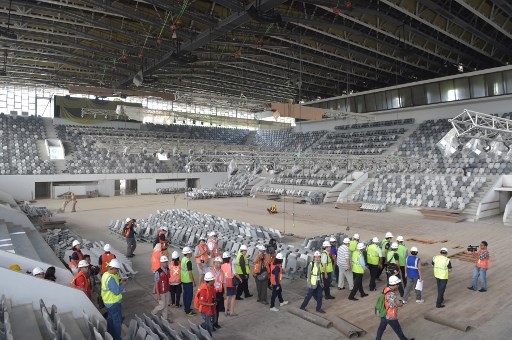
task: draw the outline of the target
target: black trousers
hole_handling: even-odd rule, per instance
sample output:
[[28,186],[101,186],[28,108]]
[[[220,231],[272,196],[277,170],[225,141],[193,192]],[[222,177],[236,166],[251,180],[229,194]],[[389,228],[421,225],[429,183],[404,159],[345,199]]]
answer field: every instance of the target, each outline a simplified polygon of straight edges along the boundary
[[216,292],[216,307],[215,314],[213,317],[213,321],[214,325],[218,325],[219,316],[220,312],[224,312],[225,311],[224,306],[224,293],[222,292]]
[[376,289],[376,279],[378,276],[379,271],[379,267],[378,265],[368,264],[370,275],[370,282],[369,287],[370,291],[372,291]]
[[363,295],[365,294],[362,283],[363,278],[363,274],[355,273],[353,273],[353,275],[354,285],[352,290],[349,295],[349,298],[354,298],[358,290],[360,294]]
[[169,286],[170,290],[171,305],[179,306],[180,302],[180,299],[182,291],[182,285],[180,284],[176,285],[171,285]]
[[405,276],[405,266],[400,266],[401,276],[404,288],[407,286],[407,278]]
[[332,272],[328,273],[327,274],[327,278],[324,277],[324,290],[325,296],[326,298],[331,297],[330,289],[330,285],[332,280]]
[[444,295],[446,288],[448,280],[449,279],[440,279],[436,278],[438,291],[437,299],[436,303],[436,307],[443,305],[444,301]]
[[334,272],[336,283],[338,283],[339,279],[339,266],[337,265],[335,265]]
[[236,298],[240,298],[243,292],[245,296],[245,297],[249,297],[251,295],[248,288],[248,275],[240,275],[242,279],[242,281],[237,287],[237,289]]

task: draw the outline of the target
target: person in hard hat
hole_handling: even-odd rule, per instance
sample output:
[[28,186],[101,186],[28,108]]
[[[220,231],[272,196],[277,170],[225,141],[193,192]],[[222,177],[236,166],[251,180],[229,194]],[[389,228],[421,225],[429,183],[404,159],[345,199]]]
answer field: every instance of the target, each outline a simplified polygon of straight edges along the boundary
[[381,260],[382,266],[379,270],[377,277],[377,281],[381,281],[380,277],[383,271],[387,270],[387,254],[392,242],[393,236],[394,235],[390,232],[385,233],[385,237],[381,242],[381,248],[382,258]]
[[271,214],[276,214],[277,212],[277,208],[276,204],[271,204],[273,205],[269,208],[267,208],[268,213]]
[[447,286],[448,280],[448,274],[452,269],[452,265],[450,260],[447,256],[448,252],[447,248],[443,247],[440,251],[440,254],[433,257],[432,264],[434,268],[434,277],[436,277],[438,294],[437,293],[436,308],[444,308],[444,294]]
[[100,273],[100,268],[91,264],[91,259],[90,255],[86,254],[84,254],[84,260],[88,263],[89,267],[89,272],[88,270],[89,276],[89,278],[91,286],[91,291],[94,291],[94,289],[96,282],[96,275]]
[[372,243],[368,245],[366,249],[367,255],[367,264],[370,274],[370,280],[369,287],[370,291],[376,291],[376,279],[378,275],[380,268],[382,268],[382,252],[379,246],[379,239],[373,236]]
[[353,290],[353,275],[351,265],[351,253],[349,249],[350,240],[348,237],[343,239],[343,244],[338,248],[337,257],[337,264],[339,268],[338,286],[338,290],[342,290],[346,288],[344,286],[345,282],[345,277],[349,286],[349,290]]
[[109,264],[108,269],[102,276],[101,281],[101,296],[104,304],[108,311],[107,324],[107,330],[114,340],[121,340],[122,316],[122,293],[124,290],[127,283],[126,279],[120,279],[119,270],[121,267],[121,262],[117,259],[112,259]]
[[9,266],[9,269],[14,271],[21,272],[22,272],[22,268],[17,264],[13,264]]
[[160,228],[160,230],[157,235],[157,239],[155,243],[160,243],[161,247],[162,256],[169,256],[168,250],[169,240],[167,239],[168,231],[168,227],[164,226]]
[[225,301],[224,299],[225,312],[226,316],[236,316],[235,310],[236,302],[236,286],[234,280],[235,276],[241,283],[242,280],[236,272],[235,266],[231,261],[231,256],[229,252],[224,252],[222,257],[223,261],[221,267],[224,277],[223,286],[224,284],[224,293]]
[[270,275],[272,287],[272,292],[270,304],[270,310],[278,312],[280,310],[275,307],[275,301],[277,296],[281,306],[288,305],[288,301],[285,301],[282,296],[282,288],[281,284],[282,280],[282,274],[283,270],[282,265],[284,259],[282,253],[278,253],[274,261],[271,265],[271,271]]
[[362,252],[365,247],[363,243],[358,243],[355,250],[352,254],[351,263],[354,279],[354,284],[353,288],[350,293],[348,299],[354,301],[359,300],[354,296],[359,290],[361,298],[369,295],[364,292],[362,281],[366,265]]
[[215,311],[213,319],[213,330],[222,328],[221,327],[218,322],[220,313],[225,310],[224,305],[224,289],[223,285],[224,279],[224,275],[221,267],[223,263],[223,259],[220,257],[216,257],[214,260],[214,265],[210,268],[210,272],[214,275],[215,280],[214,285],[216,293],[215,297],[216,305]]
[[322,271],[324,280],[323,284],[325,295],[325,299],[336,299],[331,294],[330,289],[330,285],[332,281],[333,269],[333,264],[334,262],[330,254],[330,249],[331,245],[329,241],[324,241],[322,245],[321,261],[323,272]]
[[398,321],[397,310],[404,305],[403,304],[396,295],[396,291],[401,281],[398,277],[394,276],[390,276],[388,280],[388,286],[383,290],[384,296],[384,304],[386,308],[386,316],[381,318],[381,321],[376,336],[376,340],[380,340],[388,324],[389,324],[396,334],[400,340],[406,340],[408,339],[404,334]]
[[154,246],[153,251],[151,257],[151,269],[153,273],[160,268],[160,260],[161,256],[163,256],[161,249],[161,245],[162,244],[158,243]]
[[[387,263],[386,273],[388,278],[393,275],[397,276],[397,277],[401,278],[402,276],[399,264],[400,260],[400,255],[398,252],[398,242],[393,242],[390,247],[387,254],[387,258],[386,265]],[[399,284],[399,288],[400,296],[403,296],[404,290],[402,280]]]
[[257,295],[258,297],[257,302],[261,302],[262,304],[267,305],[267,282],[270,277],[270,268],[271,264],[270,259],[270,255],[266,253],[266,247],[263,245],[258,245],[258,253],[254,259],[253,278],[254,276],[257,290]]
[[472,285],[468,289],[476,291],[478,288],[478,278],[480,277],[481,284],[481,288],[479,292],[487,292],[487,286],[486,273],[489,267],[490,263],[490,254],[487,248],[489,244],[485,241],[480,242],[480,248],[477,252],[473,252],[473,256],[476,261],[473,274],[473,278]]
[[89,265],[86,260],[81,260],[78,265],[78,272],[70,283],[70,286],[82,290],[86,294],[89,299],[91,299],[91,286],[89,278]]
[[351,241],[350,242],[348,247],[349,247],[350,252],[352,252],[356,251],[357,244],[358,244],[360,239],[360,235],[356,233],[353,236]]
[[72,208],[71,212],[76,212],[76,208],[77,200],[76,196],[74,192],[71,192],[70,199],[71,204],[72,202]]
[[157,296],[158,305],[151,311],[151,314],[155,315],[159,312],[161,312],[163,319],[167,320],[168,316],[168,308],[170,295],[169,292],[169,280],[170,276],[169,273],[168,260],[168,256],[162,255],[160,259],[160,266],[154,273],[154,292]]
[[[321,253],[317,250],[313,255],[313,261],[308,264],[307,271],[307,280],[308,292],[303,302],[300,307],[300,309],[305,310],[305,309],[309,303],[311,298],[314,297],[317,303],[316,306],[316,312],[324,314],[325,312],[322,308],[323,282],[322,278],[323,268],[320,262],[321,258]],[[340,272],[342,270],[340,267]]]
[[[51,266],[46,269],[44,279],[47,280],[51,281],[56,282],[56,268],[53,266]],[[80,269],[79,270],[80,272]]]
[[181,307],[180,303],[180,299],[182,291],[181,278],[181,266],[179,257],[179,253],[177,251],[173,251],[171,258],[169,274],[169,281],[170,287],[169,287],[171,303],[172,306],[177,308]]
[[183,291],[183,302],[184,310],[187,315],[194,315],[197,313],[191,309],[191,305],[193,300],[193,290],[196,285],[195,280],[193,274],[193,270],[192,263],[191,259],[193,251],[190,247],[184,247],[182,253],[183,253],[183,257],[181,261],[181,279]]
[[405,246],[404,241],[404,237],[402,236],[398,236],[397,238],[398,248],[397,252],[400,256],[399,260],[399,264],[401,273],[401,279],[404,287],[408,286],[407,285],[406,266],[406,260],[409,254],[408,253],[408,248]]
[[209,265],[211,268],[214,264],[214,259],[221,256],[222,254],[221,250],[218,247],[217,237],[217,233],[215,231],[211,231],[209,234],[209,238],[207,242],[207,245],[210,252]]
[[69,258],[70,261],[69,266],[73,274],[76,275],[78,272],[78,263],[82,260],[83,260],[84,256],[81,250],[81,242],[78,240],[74,240],[72,243],[72,251],[73,251],[70,257]]
[[200,326],[209,332],[208,333],[212,336],[213,328],[213,318],[215,313],[216,299],[216,291],[214,286],[215,278],[213,274],[209,270],[204,277],[204,282],[199,288],[197,293],[198,297],[199,309],[201,316],[204,321]]
[[253,296],[249,291],[248,285],[248,281],[250,272],[249,262],[247,256],[247,251],[248,249],[246,245],[241,245],[240,249],[236,257],[235,267],[235,271],[241,279],[242,282],[237,286],[236,300],[244,300],[241,296],[243,292],[246,299]]
[[39,278],[44,279],[45,272],[42,268],[38,267],[35,267],[32,271],[32,275],[35,277]]
[[110,244],[105,244],[103,248],[104,249],[104,253],[100,255],[98,260],[98,264],[100,267],[100,274],[102,275],[107,271],[108,267],[109,264],[111,260],[116,258],[116,256],[115,255],[111,253],[112,248]]
[[136,220],[128,217],[125,221],[125,224],[123,230],[123,235],[126,239],[127,247],[127,251],[126,256],[130,258],[134,256],[135,256],[134,252],[137,246],[136,237]]
[[339,268],[337,264],[337,242],[336,237],[332,236],[331,236],[329,240],[331,246],[329,252],[330,255],[333,261],[333,275],[331,283],[332,287],[333,285],[334,287],[333,282],[334,281],[338,282],[339,278]]
[[199,282],[202,283],[205,274],[208,269],[209,271],[209,263],[210,251],[207,245],[204,237],[201,237],[198,244],[195,249],[195,261],[197,265],[197,269],[199,276]]
[[415,289],[417,303],[423,303],[424,301],[422,298],[422,291],[414,288],[416,287],[418,281],[423,282],[421,259],[417,256],[418,252],[418,247],[411,247],[411,255],[407,256],[406,263],[406,275],[409,280],[409,284],[405,288],[403,298],[403,302],[406,304],[410,293],[412,289]]

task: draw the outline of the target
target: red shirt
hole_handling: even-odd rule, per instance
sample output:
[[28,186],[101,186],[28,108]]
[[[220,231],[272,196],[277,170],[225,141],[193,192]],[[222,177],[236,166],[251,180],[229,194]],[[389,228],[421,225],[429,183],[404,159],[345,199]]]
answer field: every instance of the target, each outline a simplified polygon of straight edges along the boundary
[[84,290],[89,299],[91,299],[90,283],[88,278],[87,277],[83,272],[79,272],[75,277],[74,279],[74,283],[77,288],[82,289]]
[[[199,296],[199,302],[212,303],[214,302],[216,294],[216,291],[214,286],[210,287],[206,284],[204,284],[200,287]],[[216,306],[209,306],[201,305],[200,303],[200,312],[206,314],[204,315],[210,316],[214,315],[215,307]]]

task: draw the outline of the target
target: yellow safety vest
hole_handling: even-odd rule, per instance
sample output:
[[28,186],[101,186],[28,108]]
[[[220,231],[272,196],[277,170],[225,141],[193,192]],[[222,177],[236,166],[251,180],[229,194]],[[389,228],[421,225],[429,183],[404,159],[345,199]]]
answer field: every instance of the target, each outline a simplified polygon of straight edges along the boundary
[[352,271],[353,273],[364,274],[364,269],[360,262],[360,258],[362,257],[361,251],[357,250],[352,253]]
[[386,239],[385,239],[381,241],[381,249],[383,257],[386,257],[387,252],[386,248],[385,248],[388,243],[389,245],[389,241]]
[[356,249],[358,241],[356,240],[351,240],[349,244],[349,251],[354,252]]
[[327,273],[333,272],[333,267],[331,257],[329,253],[325,250],[323,250],[322,253],[326,254],[327,257],[326,272]]
[[244,258],[246,270],[246,274],[249,274],[250,272],[249,261],[248,263],[247,257],[246,257],[240,252],[239,252],[236,257],[236,259],[235,272],[240,275],[244,274],[240,265],[240,259],[243,255]]
[[447,257],[438,255],[433,257],[434,267],[434,274],[435,278],[442,279],[448,279],[448,265],[450,260]]
[[[391,263],[399,264],[401,261],[401,255],[396,251],[389,251],[387,255],[387,262],[390,263]],[[399,257],[398,263],[397,262],[397,261],[394,257],[395,252]]]
[[192,281],[192,279],[188,270],[187,269],[187,263],[191,261],[189,257],[184,256],[181,261],[181,282],[184,283],[191,283]]
[[378,265],[380,260],[378,251],[379,247],[375,244],[370,244],[367,248],[367,258],[368,264],[374,265]]
[[310,266],[312,267],[311,271],[311,275],[310,282],[312,287],[316,286],[319,280],[320,282],[321,280],[321,274],[323,273],[323,269],[320,263],[317,267],[315,264],[315,262],[311,262]]
[[399,255],[399,264],[402,268],[403,267],[406,265],[406,257],[407,247],[404,246],[406,245],[400,244],[399,244],[397,252]]
[[107,270],[102,276],[101,281],[101,296],[104,303],[105,304],[113,304],[117,303],[122,300],[122,294],[117,295],[108,289],[108,282],[112,277],[116,282],[118,286],[120,281],[119,279],[119,275],[114,275],[110,274]]

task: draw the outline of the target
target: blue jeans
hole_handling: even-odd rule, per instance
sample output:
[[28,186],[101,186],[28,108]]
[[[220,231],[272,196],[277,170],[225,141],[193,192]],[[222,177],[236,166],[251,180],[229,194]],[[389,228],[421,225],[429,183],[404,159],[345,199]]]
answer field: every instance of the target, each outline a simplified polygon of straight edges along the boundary
[[473,277],[473,281],[472,286],[474,290],[477,290],[478,283],[478,279],[480,276],[481,285],[482,290],[487,290],[487,286],[486,273],[487,269],[485,268],[480,268],[476,266],[474,268]]
[[271,297],[270,308],[276,307],[275,306],[275,301],[277,297],[279,301],[281,304],[284,300],[282,296],[282,289],[280,284],[276,285],[272,285],[272,293]]
[[204,321],[201,325],[202,328],[208,331],[211,337],[212,335],[212,316],[207,315],[204,313],[200,313]]
[[407,339],[403,333],[400,325],[397,319],[391,320],[389,320],[384,317],[381,320],[377,333],[376,338],[376,340],[380,340],[388,324],[389,324],[399,338],[401,340],[407,340]]
[[436,307],[438,307],[442,305],[444,301],[444,295],[446,288],[448,280],[449,279],[442,279],[436,278],[438,291],[437,299],[436,303]]
[[320,311],[322,306],[322,301],[323,291],[321,285],[318,283],[315,288],[309,288],[306,296],[300,308],[304,310],[309,303],[311,298],[314,297],[317,302],[316,307],[316,311]]
[[114,304],[106,306],[108,311],[107,324],[107,330],[113,338],[113,340],[121,340],[122,318],[122,306],[121,302],[119,302]]
[[193,298],[193,283],[191,282],[189,283],[182,283],[183,293],[183,301],[184,311],[188,314],[191,310],[191,306]]

